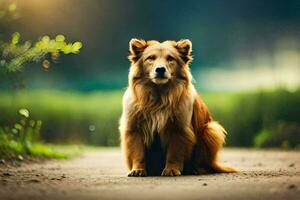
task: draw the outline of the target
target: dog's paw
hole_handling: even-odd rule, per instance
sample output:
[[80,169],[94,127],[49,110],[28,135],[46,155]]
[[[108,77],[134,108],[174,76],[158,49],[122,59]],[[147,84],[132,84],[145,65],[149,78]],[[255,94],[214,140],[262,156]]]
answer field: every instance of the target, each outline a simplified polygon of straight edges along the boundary
[[147,176],[146,171],[143,169],[135,169],[131,170],[128,174],[129,177],[143,177]]
[[165,168],[162,173],[161,176],[180,176],[181,174],[180,170],[173,168]]

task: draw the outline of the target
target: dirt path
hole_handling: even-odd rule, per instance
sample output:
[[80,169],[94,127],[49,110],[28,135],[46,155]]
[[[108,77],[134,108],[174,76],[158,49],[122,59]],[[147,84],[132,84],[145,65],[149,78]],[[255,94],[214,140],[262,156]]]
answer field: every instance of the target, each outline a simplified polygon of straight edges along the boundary
[[239,199],[299,199],[300,193],[300,151],[261,151],[242,149],[227,149],[222,152],[222,161],[233,166],[240,168],[242,171],[236,174],[227,174],[173,177],[152,177],[138,178],[126,177],[126,171],[124,167],[119,149],[109,149],[107,150],[95,150],[87,152],[82,156],[73,160],[61,161],[53,160],[38,164],[24,164],[20,167],[0,167],[0,199],[14,199],[18,200],[25,199],[53,199],[57,200],[62,199],[123,199],[170,199],[174,200],[179,199],[226,199],[230,200]]

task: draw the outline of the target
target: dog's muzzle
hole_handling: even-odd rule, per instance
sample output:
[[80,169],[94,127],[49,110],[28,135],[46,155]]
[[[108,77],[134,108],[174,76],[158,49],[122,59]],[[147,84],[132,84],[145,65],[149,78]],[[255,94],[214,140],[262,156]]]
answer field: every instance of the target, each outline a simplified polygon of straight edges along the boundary
[[162,79],[168,78],[165,76],[166,68],[163,66],[158,66],[155,70],[155,78]]

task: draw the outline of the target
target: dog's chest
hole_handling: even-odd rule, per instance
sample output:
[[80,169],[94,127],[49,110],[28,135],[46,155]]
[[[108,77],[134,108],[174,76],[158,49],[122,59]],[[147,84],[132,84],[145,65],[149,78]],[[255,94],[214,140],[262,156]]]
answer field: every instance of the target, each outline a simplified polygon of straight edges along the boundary
[[154,112],[146,113],[144,114],[145,120],[143,126],[145,139],[145,143],[149,145],[152,143],[155,136],[155,134],[164,134],[165,126],[166,128],[167,123],[169,123],[172,118],[172,111],[168,109],[163,109],[165,110],[159,110]]
[[156,132],[161,133],[165,127],[167,123],[168,119],[170,119],[171,113],[169,110],[162,110],[150,114],[150,117],[149,122],[148,122],[151,127],[152,132]]

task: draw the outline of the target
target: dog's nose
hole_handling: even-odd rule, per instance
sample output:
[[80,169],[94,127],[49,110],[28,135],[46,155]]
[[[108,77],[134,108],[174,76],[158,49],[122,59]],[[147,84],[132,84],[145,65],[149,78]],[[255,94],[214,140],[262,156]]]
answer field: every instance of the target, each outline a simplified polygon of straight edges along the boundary
[[164,75],[165,71],[166,73],[166,68],[164,67],[157,67],[155,70],[155,72],[159,75]]

